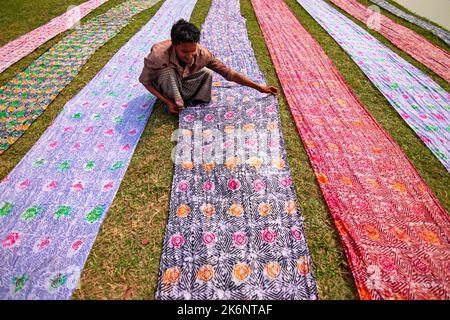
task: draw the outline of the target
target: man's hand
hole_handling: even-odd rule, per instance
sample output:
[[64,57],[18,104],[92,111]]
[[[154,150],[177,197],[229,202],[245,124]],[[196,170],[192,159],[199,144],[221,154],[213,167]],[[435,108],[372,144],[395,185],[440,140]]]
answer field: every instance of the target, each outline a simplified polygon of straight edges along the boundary
[[260,85],[259,87],[259,91],[262,93],[267,93],[275,95],[278,95],[279,91],[278,88],[277,88],[273,86]]
[[179,107],[174,103],[170,101],[167,101],[166,104],[168,108],[170,114],[178,114],[179,112]]

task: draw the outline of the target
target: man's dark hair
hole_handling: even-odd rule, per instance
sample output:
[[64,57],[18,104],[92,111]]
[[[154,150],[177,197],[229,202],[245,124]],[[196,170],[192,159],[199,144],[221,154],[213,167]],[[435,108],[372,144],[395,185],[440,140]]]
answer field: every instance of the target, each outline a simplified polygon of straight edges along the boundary
[[200,32],[197,27],[193,24],[188,22],[183,19],[179,19],[173,26],[171,30],[171,39],[173,44],[188,43],[198,43],[200,39]]

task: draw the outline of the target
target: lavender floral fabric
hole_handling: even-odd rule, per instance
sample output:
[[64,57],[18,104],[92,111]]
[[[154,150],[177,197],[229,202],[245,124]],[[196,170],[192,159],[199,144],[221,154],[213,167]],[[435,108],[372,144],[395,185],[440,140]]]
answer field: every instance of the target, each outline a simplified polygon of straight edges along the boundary
[[[282,136],[276,97],[261,94],[254,90],[228,82],[216,75],[211,103],[185,109],[180,114],[175,170],[172,188],[169,217],[162,253],[156,299],[317,299],[316,284],[303,228],[303,221],[294,191]],[[257,65],[247,34],[245,22],[239,11],[239,0],[214,0],[202,30],[202,43],[227,65],[261,83],[266,81]]]

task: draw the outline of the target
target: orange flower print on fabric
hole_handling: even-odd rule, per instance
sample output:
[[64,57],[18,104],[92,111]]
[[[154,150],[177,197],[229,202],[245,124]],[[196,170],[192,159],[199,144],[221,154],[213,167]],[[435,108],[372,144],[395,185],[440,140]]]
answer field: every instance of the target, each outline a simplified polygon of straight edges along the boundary
[[397,226],[395,226],[391,228],[391,231],[398,240],[405,241],[409,240],[409,237],[406,231],[401,228]]
[[229,96],[227,97],[227,101],[230,105],[231,104],[235,101],[235,97],[233,96]]
[[246,131],[251,131],[255,129],[255,125],[252,123],[248,123],[243,125],[243,130]]
[[284,160],[280,157],[273,159],[272,162],[272,166],[280,170],[286,167],[284,166],[286,165]]
[[421,291],[417,293],[416,299],[421,300],[439,300],[439,297],[434,294],[432,293],[434,292],[425,292]]
[[347,186],[352,186],[353,184],[352,179],[348,177],[344,176],[342,176],[341,179],[340,179],[343,184]]
[[183,204],[178,207],[176,212],[178,217],[183,218],[187,216],[189,214],[191,210],[189,206],[185,204]]
[[202,205],[201,209],[203,213],[206,217],[210,218],[214,215],[216,211],[215,207],[211,204],[206,204]]
[[214,276],[214,270],[212,266],[210,265],[204,265],[198,270],[197,275],[197,279],[202,280],[200,281],[206,282],[210,281]]
[[178,267],[171,267],[173,268],[169,268],[164,272],[162,280],[163,285],[164,284],[169,284],[167,285],[175,284],[180,280],[181,274],[181,269]]
[[351,152],[353,153],[357,153],[361,152],[361,148],[359,146],[352,144],[350,145],[348,146],[350,147],[348,147]]
[[317,173],[319,174],[316,174],[318,182],[322,184],[328,184],[329,181],[327,176],[326,175],[322,173]]
[[269,122],[267,125],[267,130],[272,131],[277,129],[278,127],[277,123],[275,122]]
[[365,224],[364,226],[364,230],[369,237],[373,240],[375,241],[379,241],[380,240],[380,236],[379,232],[374,226],[369,224]]
[[336,229],[337,229],[342,236],[347,236],[348,234],[347,228],[345,226],[344,222],[340,220],[335,220]]
[[366,177],[366,182],[367,182],[369,186],[375,189],[379,188],[379,184],[375,179],[367,178]]
[[205,172],[212,172],[210,171],[214,170],[215,166],[215,163],[213,162],[209,162],[211,163],[207,163],[203,165],[203,168]]
[[192,135],[192,131],[187,129],[182,129],[182,135],[186,137],[191,137]]
[[353,126],[354,126],[358,128],[360,128],[364,127],[364,123],[361,121],[354,121],[352,122]]
[[386,300],[406,300],[404,296],[400,293],[393,292],[389,291],[384,293],[385,299]]
[[271,205],[268,203],[261,203],[259,206],[259,212],[262,217],[264,217],[270,214],[271,210]]
[[333,152],[337,152],[339,151],[339,147],[336,144],[332,143],[327,143],[327,146],[328,150],[332,151]]
[[235,168],[240,162],[240,159],[237,157],[231,157],[227,159],[226,159],[225,163],[225,167],[229,170],[231,170]]
[[423,183],[419,183],[418,186],[419,190],[422,190],[420,191],[425,192],[427,189],[426,185]]
[[237,217],[241,217],[243,215],[244,211],[244,209],[242,205],[238,204],[234,204],[228,209],[228,213],[232,216]]
[[206,130],[204,130],[202,134],[202,135],[204,138],[208,138],[212,136],[212,130],[208,129]]
[[434,232],[428,229],[423,229],[420,233],[421,236],[424,240],[430,244],[436,245],[440,245],[441,243],[441,242],[437,234]]
[[226,133],[233,133],[235,128],[233,127],[235,126],[229,125],[227,126],[225,126],[224,131]]
[[373,298],[369,291],[364,287],[360,286],[357,286],[357,288],[359,295],[362,301],[363,300],[372,300]]
[[297,269],[299,273],[303,276],[305,276],[309,273],[310,269],[309,263],[307,257],[305,256],[300,256],[297,261]]
[[243,263],[237,263],[233,268],[233,275],[235,279],[239,281],[243,281],[248,278],[252,271],[250,267],[247,264]]
[[265,267],[265,274],[271,279],[275,279],[279,276],[281,269],[281,267],[279,263],[277,262],[272,261],[272,262],[267,263]]
[[319,118],[314,118],[316,119],[311,119],[311,121],[313,124],[320,125],[324,125],[324,123],[325,123],[323,119]]
[[406,188],[404,184],[397,182],[396,182],[392,184],[392,187],[396,190],[403,194],[406,193]]
[[182,168],[185,170],[192,170],[193,168],[193,163],[189,161],[186,161],[182,163]]
[[285,203],[285,212],[291,215],[297,213],[297,208],[295,200],[290,200]]
[[382,154],[383,152],[383,148],[377,146],[373,146],[372,149],[372,153],[375,154]]
[[337,126],[342,126],[343,124],[341,120],[337,118],[335,118],[332,120],[333,121],[331,122]]
[[337,101],[338,105],[344,108],[348,106],[347,101],[343,99],[338,99]]
[[312,140],[306,140],[305,143],[306,147],[310,149],[312,149],[316,147],[316,145],[314,141]]
[[257,169],[257,170],[261,168],[263,161],[262,162],[261,158],[257,157],[251,157],[247,162],[248,164],[252,166],[256,169]]

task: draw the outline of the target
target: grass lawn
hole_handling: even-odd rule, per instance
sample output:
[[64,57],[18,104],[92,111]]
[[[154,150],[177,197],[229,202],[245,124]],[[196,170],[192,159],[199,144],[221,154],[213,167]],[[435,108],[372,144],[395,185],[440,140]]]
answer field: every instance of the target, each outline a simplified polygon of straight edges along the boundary
[[[75,292],[73,299],[152,299],[155,291],[161,251],[169,205],[173,168],[170,158],[174,145],[170,140],[171,133],[177,128],[178,121],[176,117],[165,114],[157,104],[142,136],[120,188],[97,237],[82,274],[80,286]],[[357,299],[353,282],[338,236],[317,184],[284,96],[280,95],[280,113],[289,161],[298,198],[305,220],[306,235],[311,252],[318,284],[319,294],[322,299]],[[355,64],[336,43],[302,8],[295,0],[286,0],[301,22],[318,41],[336,65],[357,95],[381,125],[392,135],[433,190],[446,209],[450,209],[450,201],[446,187],[450,184],[450,175]],[[87,84],[111,57],[148,21],[161,5],[162,1],[155,6],[137,15],[127,27],[94,54],[71,84],[65,88],[42,116],[38,118],[22,138],[0,157],[0,179],[7,175],[27,152],[57,115],[68,100]],[[7,0],[0,3],[0,11],[5,12],[0,19],[0,43],[5,43],[62,13],[68,5],[76,1],[58,1],[60,11],[40,10],[39,18],[33,27],[24,21],[34,15],[31,8],[44,8],[50,1],[22,1],[22,8],[30,8],[19,13],[20,9],[7,8],[7,4],[14,1]],[[241,0],[241,10],[247,21],[248,32],[261,69],[270,83],[279,84],[258,24],[249,0]],[[63,37],[65,32],[47,43],[0,75],[0,86]],[[424,71],[449,92],[448,83],[391,45],[382,37],[372,32],[380,40],[403,57]],[[200,27],[207,14],[211,0],[199,0],[190,20]],[[430,33],[389,14],[392,19],[413,29],[437,44],[448,49],[443,42]],[[110,0],[82,20],[82,22],[124,1],[120,0]],[[11,35],[6,32],[15,20],[20,20]],[[364,5],[370,1],[360,0]]]

